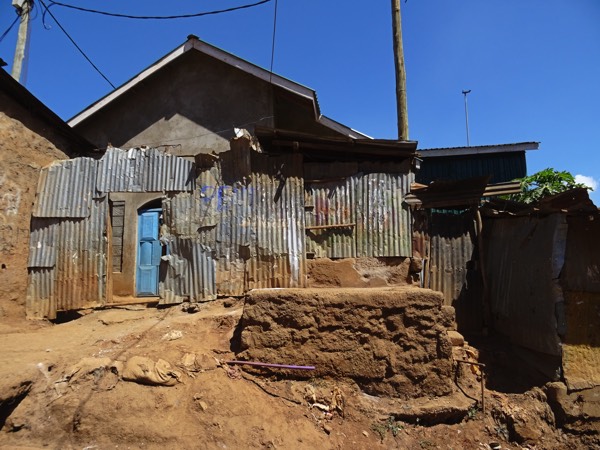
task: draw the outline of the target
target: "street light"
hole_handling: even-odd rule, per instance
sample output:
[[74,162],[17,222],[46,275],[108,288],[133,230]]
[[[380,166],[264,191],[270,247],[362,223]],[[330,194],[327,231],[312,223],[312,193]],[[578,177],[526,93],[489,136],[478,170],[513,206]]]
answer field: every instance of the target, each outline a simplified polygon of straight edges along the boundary
[[469,90],[462,90],[462,94],[464,95],[465,116],[466,124],[467,146],[470,146],[469,129],[468,118],[468,114],[467,95],[471,92],[470,88]]

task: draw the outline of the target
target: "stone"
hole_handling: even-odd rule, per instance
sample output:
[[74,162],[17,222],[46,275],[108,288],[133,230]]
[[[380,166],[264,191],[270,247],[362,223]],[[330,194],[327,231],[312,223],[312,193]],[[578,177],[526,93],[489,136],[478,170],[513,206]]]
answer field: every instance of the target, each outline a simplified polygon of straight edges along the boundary
[[456,331],[452,330],[448,330],[447,333],[450,340],[452,344],[452,346],[459,347],[464,346],[465,341],[463,336],[459,333]]

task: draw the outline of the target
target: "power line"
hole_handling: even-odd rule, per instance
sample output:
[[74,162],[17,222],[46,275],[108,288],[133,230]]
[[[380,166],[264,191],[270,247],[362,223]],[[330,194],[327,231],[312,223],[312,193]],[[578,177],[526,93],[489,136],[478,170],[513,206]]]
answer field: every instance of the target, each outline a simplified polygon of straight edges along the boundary
[[270,74],[270,83],[272,79],[274,61],[275,45],[276,34],[277,14],[277,10],[278,2],[279,1],[275,0],[274,13],[273,33],[272,38],[272,49],[271,53]]
[[0,43],[5,38],[12,29],[17,22],[19,21],[20,17],[18,14],[15,19],[8,28],[4,31],[0,37]]
[[116,89],[115,85],[109,80],[91,60],[79,46],[64,28],[58,21],[43,1],[44,0],[40,0],[40,4],[41,3],[45,10],[43,14],[43,18],[47,12],[49,14],[66,36],[72,43],[82,55],[92,66],[110,85],[114,89]]
[[[95,10],[49,0],[50,6],[59,6],[80,11],[114,17],[143,20],[163,20],[176,19],[191,18],[230,12],[255,7],[269,2],[272,0],[262,0],[255,3],[249,4],[218,10],[195,13],[179,15],[159,16],[142,16],[125,14],[108,12],[108,11]],[[49,12],[48,8],[45,9],[50,13]]]

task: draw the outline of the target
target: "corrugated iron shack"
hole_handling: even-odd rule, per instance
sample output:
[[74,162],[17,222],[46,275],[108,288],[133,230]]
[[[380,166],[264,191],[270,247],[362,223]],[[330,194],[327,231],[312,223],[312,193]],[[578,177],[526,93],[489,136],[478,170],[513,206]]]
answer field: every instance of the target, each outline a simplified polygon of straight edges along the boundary
[[412,181],[416,142],[324,137],[265,128],[256,130],[258,140],[240,129],[229,151],[216,154],[198,154],[193,161],[150,148],[108,149],[100,160],[85,158],[56,162],[42,170],[33,212],[29,262],[28,316],[54,318],[58,311],[73,310],[141,299],[165,304],[210,300],[220,296],[238,296],[253,288],[303,287],[306,283],[306,259],[310,258],[411,257],[411,213],[403,201]]
[[455,307],[457,324],[460,331],[479,333],[484,327],[484,299],[485,291],[482,262],[480,256],[482,240],[482,221],[478,210],[483,198],[519,192],[519,182],[488,184],[489,175],[456,181],[436,181],[427,186],[415,184],[406,199],[407,203],[414,208],[415,223],[414,228],[415,257],[424,259],[421,280],[422,286],[444,293],[445,305]]
[[600,271],[600,212],[590,201],[586,189],[577,189],[544,199],[534,206],[526,206],[497,201],[483,209],[486,275],[489,281],[488,294],[492,328],[504,335],[541,371],[553,379],[564,378],[571,390],[600,385]]

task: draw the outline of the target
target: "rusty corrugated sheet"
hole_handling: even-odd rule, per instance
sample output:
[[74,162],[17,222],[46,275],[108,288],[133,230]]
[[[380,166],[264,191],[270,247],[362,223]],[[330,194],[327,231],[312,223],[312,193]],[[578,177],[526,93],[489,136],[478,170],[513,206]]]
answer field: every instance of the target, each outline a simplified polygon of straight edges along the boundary
[[168,264],[167,272],[164,283],[163,292],[159,304],[166,304],[180,303],[185,300],[196,301],[204,301],[216,298],[215,262],[210,249],[196,240],[172,237],[168,242],[169,247]]
[[41,170],[33,211],[33,217],[59,217],[84,218],[89,216],[95,186],[97,161],[90,158],[78,158],[74,159],[56,162]]
[[194,163],[153,148],[148,149],[134,148],[127,151],[115,148],[108,148],[99,163],[96,189],[100,192],[159,192],[190,191],[194,189],[195,180]]
[[489,219],[484,224],[485,238],[486,272],[488,276],[488,292],[494,329],[509,337],[511,342],[536,351],[557,356],[561,354],[559,335],[562,319],[557,314],[564,302],[562,290],[557,280],[564,265],[567,233],[566,216],[561,214],[553,214],[546,217],[529,216],[525,217]]
[[474,213],[471,209],[466,211],[452,210],[443,212],[430,210],[427,221],[429,238],[427,251],[428,259],[425,269],[427,273],[425,277],[426,287],[444,293],[444,304],[456,307],[456,319],[460,330],[465,332],[472,331],[480,331],[483,323],[483,313],[481,296],[482,292],[482,286],[481,275],[478,268],[477,242]]
[[304,185],[302,175],[302,156],[297,154],[275,157],[271,157],[257,153],[252,153],[252,182],[254,209],[251,257],[248,262],[248,288],[301,287],[305,285],[305,260]]
[[[107,200],[105,198],[92,200],[89,217],[82,219],[67,218],[59,221],[52,218],[39,218],[35,220],[31,236],[30,247],[36,248],[36,254],[30,258],[29,283],[27,302],[27,313],[29,317],[42,318],[55,318],[57,311],[73,310],[102,305],[105,301],[106,255],[106,242],[104,231],[106,226]],[[53,258],[55,262],[50,268]]]
[[356,245],[355,230],[356,226],[355,201],[355,177],[349,177],[339,181],[325,182],[313,182],[307,187],[306,194],[307,203],[306,212],[306,225],[307,231],[306,238],[307,252],[313,253],[314,257],[345,258],[351,258],[356,256]]
[[357,248],[356,252],[358,257],[408,257],[412,256],[411,215],[409,208],[403,204],[404,197],[410,190],[410,186],[415,176],[411,173],[379,173],[367,173],[356,179],[356,230]]
[[565,266],[561,276],[561,282],[567,290],[600,293],[600,214],[584,214],[567,218],[568,226],[568,234]]

